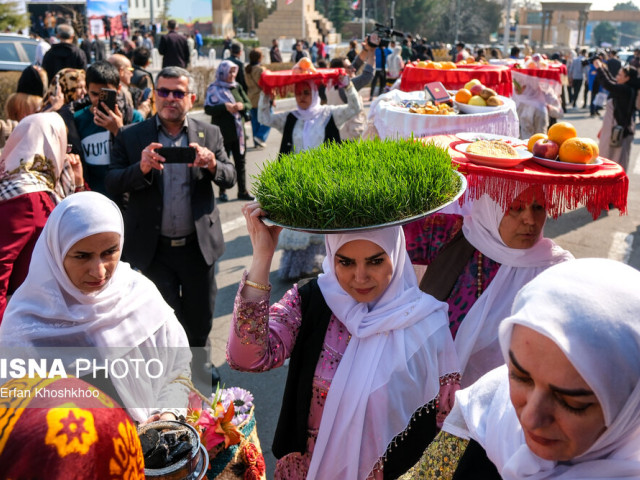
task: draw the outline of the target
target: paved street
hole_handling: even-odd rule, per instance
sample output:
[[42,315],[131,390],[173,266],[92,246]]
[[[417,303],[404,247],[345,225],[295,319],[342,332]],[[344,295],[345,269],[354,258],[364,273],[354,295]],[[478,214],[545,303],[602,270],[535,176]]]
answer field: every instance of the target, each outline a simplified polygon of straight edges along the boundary
[[[233,302],[243,270],[249,266],[251,259],[251,247],[241,212],[242,202],[234,200],[220,206],[227,251],[217,264],[218,272],[217,278],[219,291],[217,299],[214,326],[210,336],[213,360],[220,368],[223,381],[226,386],[240,386],[254,393],[258,431],[268,469],[268,478],[272,478],[275,460],[271,454],[271,444],[279,411],[286,374],[286,367],[271,372],[252,374],[232,371],[225,363],[225,348],[233,306]],[[585,208],[565,214],[555,221],[546,221],[545,234],[578,257],[605,257],[623,261],[640,269],[640,211],[636,208],[640,199],[638,184],[640,177],[640,135],[636,135],[631,157],[630,170],[629,215],[620,217],[617,211],[605,213],[594,222]],[[281,134],[272,129],[265,150],[248,149],[247,168],[248,176],[256,174],[264,161],[275,158],[279,149]],[[571,109],[564,118],[576,126],[579,136],[596,138],[601,125],[601,120],[589,118],[588,110]],[[277,251],[272,267],[272,301],[279,299],[291,285],[280,281],[275,274],[279,261],[279,255]],[[278,100],[276,111],[293,109],[292,100]],[[227,192],[230,199],[236,199],[237,193],[235,188]],[[208,120],[207,115],[196,113],[197,118]],[[368,98],[368,92],[363,92],[363,98]],[[248,144],[253,146],[252,140],[248,140]]]

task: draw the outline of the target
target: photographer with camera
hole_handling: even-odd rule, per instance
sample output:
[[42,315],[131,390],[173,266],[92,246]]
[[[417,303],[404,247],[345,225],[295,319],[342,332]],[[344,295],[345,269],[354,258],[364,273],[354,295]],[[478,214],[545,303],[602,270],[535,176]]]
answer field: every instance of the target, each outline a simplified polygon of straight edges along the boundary
[[597,73],[597,79],[600,85],[610,93],[609,98],[606,103],[605,114],[600,134],[599,149],[602,156],[614,161],[622,166],[625,171],[627,170],[635,129],[634,115],[637,99],[637,94],[639,87],[637,69],[629,65],[620,69],[614,78],[609,72],[606,63],[597,58],[592,61]]
[[383,93],[386,83],[386,58],[394,52],[389,47],[389,43],[392,36],[397,36],[404,37],[404,33],[393,30],[394,21],[391,17],[390,27],[377,23],[375,25],[377,29],[367,37],[367,42],[370,47],[375,48],[376,68],[373,80],[372,81],[369,101],[372,101],[375,95],[375,88],[378,82],[380,82],[379,94]]

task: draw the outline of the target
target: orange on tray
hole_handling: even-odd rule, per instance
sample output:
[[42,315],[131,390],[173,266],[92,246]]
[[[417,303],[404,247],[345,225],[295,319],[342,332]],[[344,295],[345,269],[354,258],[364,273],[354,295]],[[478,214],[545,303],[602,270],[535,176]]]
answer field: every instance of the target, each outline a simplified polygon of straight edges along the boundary
[[591,146],[593,154],[592,156],[592,160],[595,160],[599,155],[599,148],[598,143],[594,140],[590,138],[582,138],[580,139],[584,141],[587,143]]
[[455,96],[455,101],[462,103],[467,104],[473,95],[472,94],[468,89],[464,88],[459,90],[458,91]]
[[567,140],[571,138],[577,137],[577,132],[575,128],[571,123],[567,122],[559,122],[549,127],[547,134],[548,138],[556,143],[560,146]]
[[592,160],[594,152],[589,142],[585,141],[586,139],[576,137],[565,140],[560,147],[558,157],[560,161],[571,163],[587,164]]

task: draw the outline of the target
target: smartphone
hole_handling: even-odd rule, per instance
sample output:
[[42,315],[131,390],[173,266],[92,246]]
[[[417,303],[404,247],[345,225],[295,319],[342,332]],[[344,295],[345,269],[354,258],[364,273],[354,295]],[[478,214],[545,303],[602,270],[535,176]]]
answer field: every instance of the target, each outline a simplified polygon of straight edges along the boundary
[[150,96],[152,91],[151,88],[145,88],[142,95],[141,99],[141,103],[147,100]]
[[56,74],[52,82],[53,88],[53,96],[56,97],[59,95],[60,89],[60,84],[59,80],[60,78],[60,74]]
[[180,163],[185,164],[194,163],[196,156],[196,150],[191,147],[163,147],[155,149],[155,152],[165,158],[166,163]]
[[[104,102],[111,111],[115,111],[117,91],[115,89],[101,88],[99,96],[99,102],[101,102]],[[103,113],[108,114],[102,107],[101,103],[99,103],[98,107]]]

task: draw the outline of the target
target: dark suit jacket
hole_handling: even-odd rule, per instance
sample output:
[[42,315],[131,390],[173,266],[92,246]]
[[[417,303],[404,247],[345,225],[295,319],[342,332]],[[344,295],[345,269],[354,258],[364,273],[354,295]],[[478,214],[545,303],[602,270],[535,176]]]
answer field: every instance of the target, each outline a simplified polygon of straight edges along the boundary
[[186,68],[189,63],[190,58],[190,54],[186,37],[174,31],[169,31],[168,33],[160,38],[158,50],[161,55],[163,55],[162,68],[169,66],[176,66]]
[[[151,263],[157,247],[161,226],[163,198],[163,183],[162,172],[154,169],[147,175],[143,175],[139,166],[142,150],[152,142],[159,141],[155,116],[145,121],[124,127],[115,138],[111,151],[111,161],[105,181],[107,191],[112,195],[121,195],[129,191],[129,198],[127,208],[123,213],[125,226],[125,241],[123,254],[132,265],[142,270],[146,269]],[[215,155],[218,166],[214,175],[204,168],[191,168],[191,204],[199,246],[205,260],[209,266],[224,252],[224,242],[220,222],[219,211],[216,205],[213,182],[223,188],[230,188],[235,184],[236,176],[235,168],[229,161],[223,146],[223,141],[219,128],[188,117],[188,135],[189,143],[194,142],[211,150]]]

